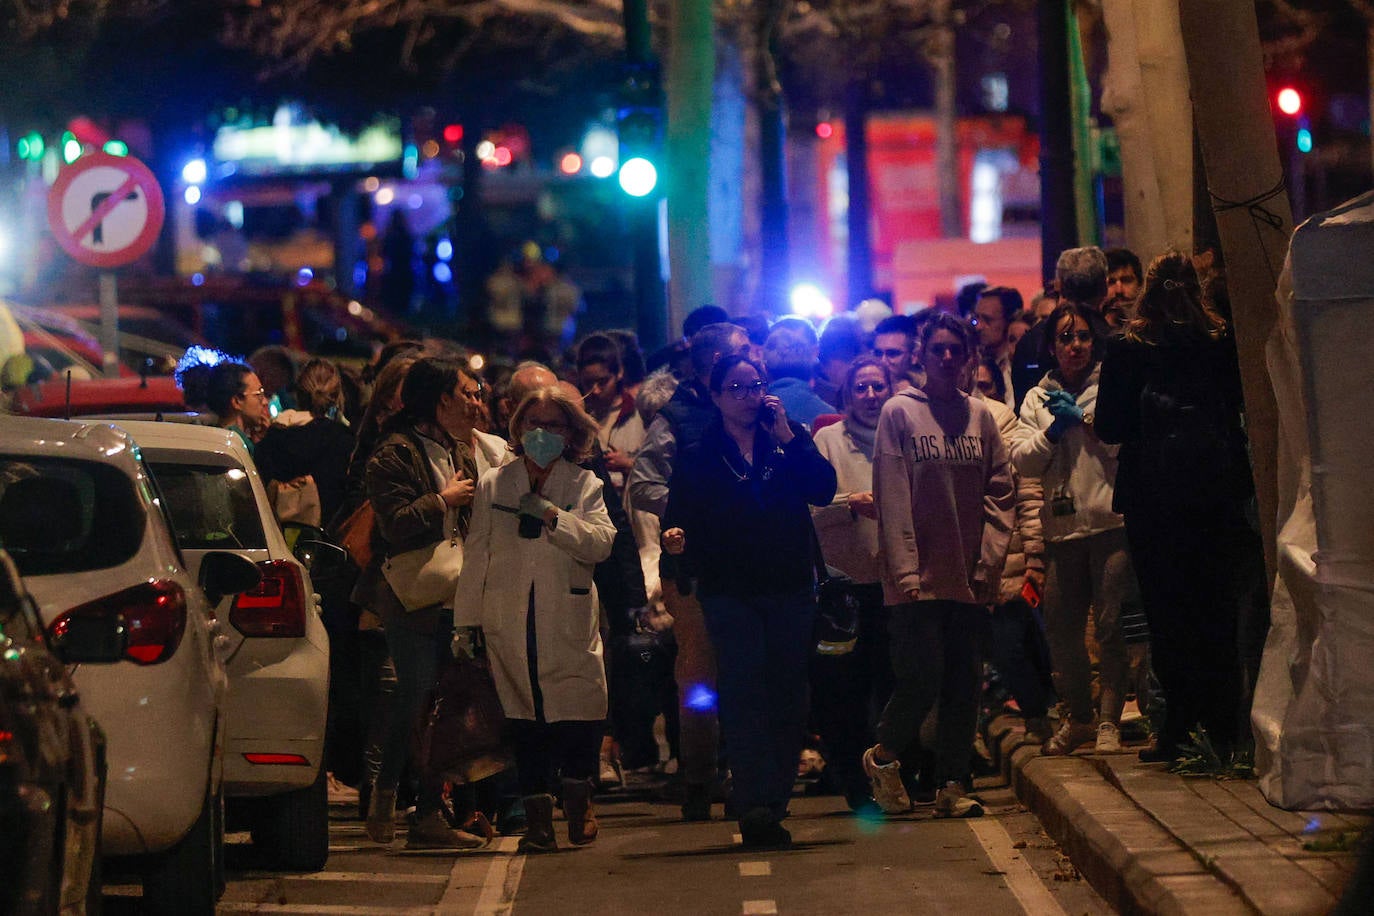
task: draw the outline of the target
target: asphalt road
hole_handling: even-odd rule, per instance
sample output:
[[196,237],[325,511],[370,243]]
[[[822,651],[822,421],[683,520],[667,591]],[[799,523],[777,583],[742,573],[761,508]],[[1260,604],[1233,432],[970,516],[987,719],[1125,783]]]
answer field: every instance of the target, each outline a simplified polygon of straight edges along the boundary
[[[555,914],[569,916],[632,913],[749,915],[753,914],[934,913],[1050,916],[1111,913],[1110,909],[1075,872],[1031,815],[1019,807],[1006,787],[981,787],[989,815],[973,820],[934,820],[931,808],[876,824],[852,818],[839,797],[795,797],[788,823],[795,845],[788,851],[760,852],[740,848],[733,821],[684,824],[658,782],[648,781],[612,793],[598,801],[601,837],[589,847],[530,857],[515,854],[516,837],[500,837],[487,849],[464,854],[405,852],[403,828],[390,848],[368,841],[352,807],[334,805],[329,865],[318,875],[270,871],[257,862],[245,835],[229,835],[229,886],[220,905],[220,913],[336,914],[342,916],[433,914]],[[136,886],[107,884],[105,901],[108,914],[137,913]],[[561,838],[566,836],[566,824],[556,821]]]

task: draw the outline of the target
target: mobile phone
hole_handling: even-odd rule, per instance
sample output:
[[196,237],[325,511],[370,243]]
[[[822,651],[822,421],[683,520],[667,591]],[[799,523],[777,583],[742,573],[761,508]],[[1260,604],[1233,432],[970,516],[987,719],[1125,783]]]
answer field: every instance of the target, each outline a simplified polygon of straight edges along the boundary
[[765,404],[760,409],[758,416],[758,421],[765,426],[772,426],[775,421],[776,415],[776,411],[773,406]]
[[1027,579],[1024,583],[1021,592],[1022,597],[1031,608],[1038,608],[1041,602],[1041,595],[1040,590],[1033,581]]

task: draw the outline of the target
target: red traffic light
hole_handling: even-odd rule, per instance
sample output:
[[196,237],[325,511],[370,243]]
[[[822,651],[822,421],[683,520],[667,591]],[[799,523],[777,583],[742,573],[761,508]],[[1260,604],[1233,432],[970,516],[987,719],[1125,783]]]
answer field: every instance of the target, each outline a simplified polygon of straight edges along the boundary
[[443,128],[443,138],[445,142],[451,145],[455,145],[461,142],[464,134],[462,125],[458,124],[449,124]]
[[1278,109],[1283,113],[1290,116],[1298,115],[1302,110],[1303,102],[1301,94],[1294,87],[1285,87],[1278,92],[1276,99]]

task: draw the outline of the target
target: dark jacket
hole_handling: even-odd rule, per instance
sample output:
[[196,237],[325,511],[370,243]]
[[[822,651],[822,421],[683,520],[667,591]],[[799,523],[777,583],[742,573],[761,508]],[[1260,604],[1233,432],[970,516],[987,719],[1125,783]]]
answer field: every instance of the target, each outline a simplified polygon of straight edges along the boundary
[[272,425],[259,443],[254,453],[254,460],[264,481],[286,482],[307,475],[313,477],[320,496],[323,523],[331,520],[343,502],[349,458],[354,442],[350,429],[338,421],[319,417],[300,425]]
[[[1123,338],[1110,340],[1101,366],[1094,424],[1096,434],[1103,442],[1120,445],[1113,509],[1122,515],[1145,511],[1164,512],[1200,508],[1194,492],[1202,488],[1202,499],[1225,502],[1249,499],[1254,490],[1242,417],[1244,405],[1235,342],[1229,335],[1216,340],[1198,337],[1155,345]],[[1152,447],[1142,429],[1142,395],[1148,386],[1181,393],[1197,392],[1187,400],[1199,404],[1208,428],[1207,441],[1217,443],[1216,449],[1201,444],[1187,456],[1187,482],[1160,476]],[[1185,496],[1192,506],[1181,506]]]
[[786,594],[804,588],[814,580],[813,539],[809,506],[827,506],[837,490],[836,474],[800,423],[790,422],[795,438],[782,446],[761,426],[755,432],[754,463],[747,464],[717,417],[705,430],[701,438],[685,447],[675,465],[663,528],[681,527],[685,532],[687,560],[704,593],[741,595]]
[[598,595],[610,618],[608,622],[612,630],[617,633],[633,629],[633,623],[627,611],[647,606],[648,601],[638,549],[630,523],[620,498],[610,480],[609,471],[599,444],[594,443],[593,454],[580,465],[595,474],[602,483],[605,506],[616,531],[610,557],[594,566],[594,579]]
[[[389,554],[410,551],[438,542],[448,535],[443,526],[448,508],[438,494],[433,472],[417,430],[410,425],[398,424],[388,428],[366,465],[366,496],[371,502],[377,519],[373,535],[373,559],[368,569],[363,571],[352,595],[354,602],[379,614],[388,624],[399,623],[412,629],[431,631],[440,625],[440,616],[452,616],[438,609],[406,612],[385,581],[381,568]],[[461,468],[461,455],[454,454],[454,465]]]

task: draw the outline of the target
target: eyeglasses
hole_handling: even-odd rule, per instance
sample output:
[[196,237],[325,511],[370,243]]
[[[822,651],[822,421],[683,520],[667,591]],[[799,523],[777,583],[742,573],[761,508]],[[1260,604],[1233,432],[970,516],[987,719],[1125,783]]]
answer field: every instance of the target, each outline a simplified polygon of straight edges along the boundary
[[968,319],[971,326],[976,327],[985,323],[991,324],[1000,323],[1003,318],[999,315],[991,315],[981,316],[974,312]]
[[1059,343],[1066,345],[1076,342],[1089,344],[1093,342],[1093,336],[1091,330],[1081,330],[1079,331],[1067,331],[1059,333],[1056,337]]
[[937,357],[947,355],[958,357],[966,356],[966,348],[961,344],[934,343],[927,346],[931,353]]
[[882,359],[888,359],[895,360],[900,358],[909,354],[910,350],[893,348],[885,349],[874,348],[872,352],[875,357]]
[[858,382],[853,387],[853,393],[858,396],[868,393],[884,394],[888,389],[888,385],[881,382]]
[[763,381],[756,381],[748,384],[732,383],[726,386],[724,390],[734,399],[741,401],[751,397],[763,397],[766,387]]
[[259,389],[243,392],[241,396],[245,398],[256,397],[264,400],[268,400],[268,397],[265,391],[265,388],[260,387]]

